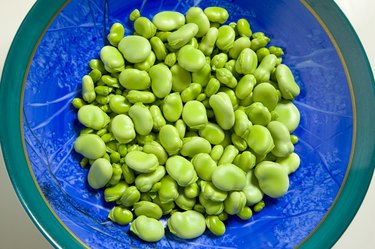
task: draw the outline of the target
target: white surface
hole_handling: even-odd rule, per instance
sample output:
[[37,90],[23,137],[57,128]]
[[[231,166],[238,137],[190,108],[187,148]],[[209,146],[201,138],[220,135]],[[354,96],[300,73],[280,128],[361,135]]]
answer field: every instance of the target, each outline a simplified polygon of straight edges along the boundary
[[[12,187],[3,162],[2,155],[0,155],[0,249],[14,249],[29,248],[48,249],[52,247],[33,224],[22,207]],[[336,249],[350,249],[354,248],[369,249],[375,248],[375,217],[374,213],[375,207],[375,177],[373,177],[372,183],[364,201],[354,220],[344,234],[333,248]],[[374,13],[375,5],[375,1],[371,0],[336,0],[355,28],[365,48],[374,72],[375,70],[375,34],[373,31],[375,24],[375,17]],[[35,1],[36,0],[11,0],[13,1],[0,0],[0,76],[2,71],[3,65],[9,48],[14,36],[24,17]]]

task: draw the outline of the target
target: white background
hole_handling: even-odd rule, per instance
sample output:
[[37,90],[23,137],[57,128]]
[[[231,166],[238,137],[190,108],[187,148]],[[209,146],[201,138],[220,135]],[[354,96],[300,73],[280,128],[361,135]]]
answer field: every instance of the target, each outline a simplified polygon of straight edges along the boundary
[[[22,207],[15,194],[6,171],[0,149],[0,249],[12,249],[31,248],[46,249],[52,247],[33,224]],[[344,234],[333,248],[336,249],[350,249],[352,248],[371,249],[375,248],[375,177],[373,177],[372,183],[364,201],[354,220]],[[375,34],[374,30],[375,24],[375,1],[371,0],[336,0],[337,3],[348,17],[358,34],[365,48],[374,72],[375,70]],[[35,1],[36,0],[0,0],[0,76],[2,71],[4,62],[10,45],[15,34],[23,19]],[[1,122],[5,121],[7,117],[1,117]]]

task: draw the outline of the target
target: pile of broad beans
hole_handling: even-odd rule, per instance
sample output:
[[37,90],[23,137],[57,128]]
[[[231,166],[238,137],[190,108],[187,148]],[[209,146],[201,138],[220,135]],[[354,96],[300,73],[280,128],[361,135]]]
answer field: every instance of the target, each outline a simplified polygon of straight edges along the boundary
[[289,185],[289,175],[299,167],[300,159],[294,151],[294,145],[299,139],[292,133],[299,125],[300,113],[292,101],[300,92],[290,69],[282,63],[283,49],[273,46],[266,47],[270,40],[263,32],[253,33],[247,20],[243,19],[226,24],[229,14],[224,8],[216,7],[201,8],[192,6],[184,15],[178,12],[165,11],[155,14],[152,20],[141,16],[138,10],[134,10],[129,17],[134,23],[135,34],[126,36],[124,28],[120,23],[113,24],[107,37],[110,44],[100,50],[100,59],[90,60],[91,72],[82,78],[82,98],[75,98],[72,103],[78,110],[78,121],[85,126],[74,144],[75,151],[83,156],[80,166],[90,165],[88,173],[88,184],[94,189],[103,189],[105,201],[116,203],[107,217],[122,226],[131,223],[130,230],[143,240],[151,242],[160,240],[164,235],[165,229],[158,219],[168,214],[168,230],[179,238],[190,239],[200,236],[206,229],[218,236],[225,233],[225,223],[230,214],[246,220],[265,206],[263,194],[277,199],[287,192]]

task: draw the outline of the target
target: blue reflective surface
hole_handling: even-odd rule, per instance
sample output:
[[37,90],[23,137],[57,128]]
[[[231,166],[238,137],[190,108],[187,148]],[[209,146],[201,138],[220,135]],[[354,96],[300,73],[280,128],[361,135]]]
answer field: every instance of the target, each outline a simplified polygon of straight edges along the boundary
[[[92,248],[192,248],[292,248],[299,244],[319,223],[333,202],[343,181],[349,161],[353,130],[353,118],[351,98],[347,79],[338,55],[329,37],[309,11],[298,1],[257,0],[253,1],[131,1],[108,1],[108,13],[104,13],[104,1],[84,1],[72,0],[55,19],[46,32],[37,49],[31,65],[24,92],[23,121],[25,143],[31,167],[37,182],[51,207],[68,229],[85,244]],[[139,8],[143,15],[151,18],[153,14],[161,10],[176,10],[184,13],[192,5],[203,7],[217,5],[227,8],[230,14],[229,22],[244,17],[248,19],[254,32],[262,31],[271,37],[271,45],[282,46],[285,50],[284,63],[290,66],[301,89],[301,93],[295,102],[301,113],[301,123],[295,134],[300,138],[295,150],[301,157],[302,162],[299,170],[290,176],[290,188],[287,194],[278,200],[266,198],[266,208],[245,222],[233,217],[227,223],[227,230],[224,236],[216,237],[207,232],[196,240],[184,241],[175,237],[167,231],[164,239],[157,243],[143,243],[129,231],[129,226],[119,226],[107,220],[107,215],[112,206],[104,202],[101,192],[89,189],[86,181],[87,169],[82,169],[79,165],[80,156],[73,151],[73,143],[81,127],[76,119],[76,110],[69,104],[73,98],[80,95],[81,77],[89,72],[88,63],[90,59],[98,57],[99,50],[105,43],[104,37],[112,23],[117,21],[126,25],[128,34],[132,33],[131,24],[126,18],[134,8]]]

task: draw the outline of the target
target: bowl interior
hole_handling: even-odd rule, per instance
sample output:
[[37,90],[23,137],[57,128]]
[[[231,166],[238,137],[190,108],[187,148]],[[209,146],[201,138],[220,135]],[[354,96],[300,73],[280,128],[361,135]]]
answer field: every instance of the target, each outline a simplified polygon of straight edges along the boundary
[[[144,1],[87,0],[83,1],[71,0],[57,15],[42,37],[31,63],[24,89],[22,121],[26,151],[32,172],[47,202],[67,229],[77,238],[89,247],[124,248],[136,247],[153,248],[157,246],[163,248],[218,247],[227,248],[292,248],[301,243],[319,224],[333,203],[344,181],[351,155],[353,131],[353,109],[351,89],[339,53],[325,30],[314,16],[305,6],[303,1],[256,0],[252,1],[239,0],[175,1],[164,0]],[[266,208],[246,222],[232,217],[227,223],[227,231],[223,237],[212,236],[209,232],[194,240],[182,240],[169,233],[156,245],[152,243],[144,243],[129,232],[129,227],[116,225],[108,220],[107,216],[112,205],[105,202],[101,192],[89,189],[86,179],[88,170],[79,166],[80,156],[74,152],[73,145],[81,127],[76,118],[76,111],[71,104],[72,99],[80,95],[81,78],[89,72],[88,63],[92,58],[98,58],[101,47],[107,43],[105,38],[111,23],[120,22],[125,25],[127,35],[133,32],[128,16],[134,8],[140,9],[143,16],[150,17],[162,10],[175,10],[185,13],[190,6],[208,7],[212,5],[225,7],[230,15],[228,22],[244,18],[249,19],[253,32],[262,31],[272,38],[270,44],[282,47],[286,52],[283,62],[290,66],[301,89],[301,93],[294,102],[301,112],[301,124],[294,133],[300,138],[294,149],[301,156],[301,166],[290,178],[290,187],[288,193],[280,199],[265,198]]]

